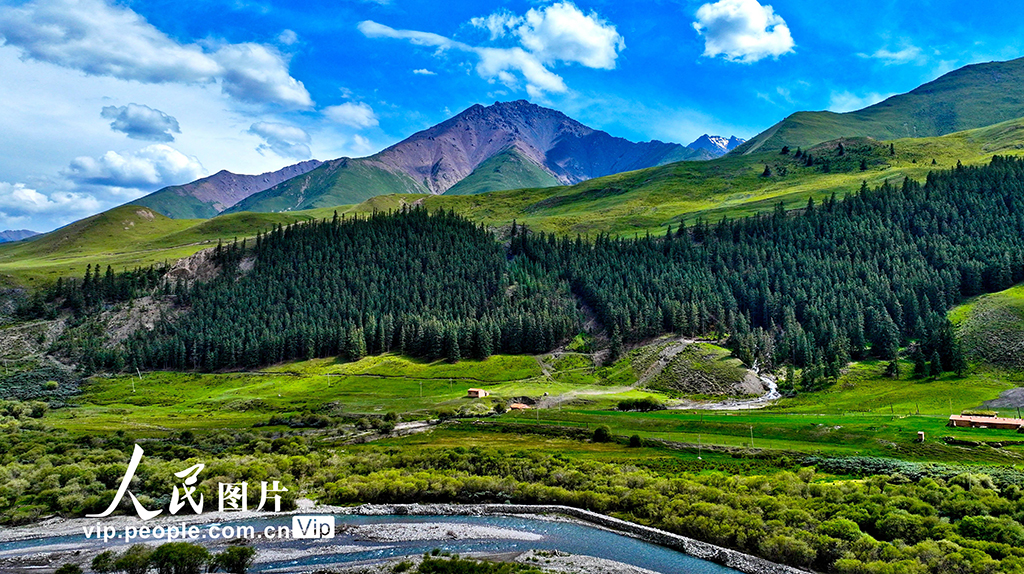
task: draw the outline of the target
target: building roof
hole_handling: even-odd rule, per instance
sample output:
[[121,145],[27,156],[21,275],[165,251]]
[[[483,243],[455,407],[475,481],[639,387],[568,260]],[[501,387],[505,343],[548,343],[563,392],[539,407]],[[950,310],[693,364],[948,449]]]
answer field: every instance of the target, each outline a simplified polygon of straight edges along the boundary
[[969,422],[973,424],[986,425],[1024,425],[1024,419],[1014,418],[1008,418],[985,416],[959,415],[950,415],[949,421],[962,421]]

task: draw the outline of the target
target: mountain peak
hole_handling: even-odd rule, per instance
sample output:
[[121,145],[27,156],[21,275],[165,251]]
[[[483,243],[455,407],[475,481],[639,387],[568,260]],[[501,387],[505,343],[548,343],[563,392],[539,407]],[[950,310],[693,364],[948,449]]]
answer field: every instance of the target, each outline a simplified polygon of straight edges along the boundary
[[691,150],[703,150],[708,152],[715,157],[723,155],[743,143],[745,140],[732,136],[728,138],[721,136],[705,134],[687,146]]
[[372,156],[343,162],[334,160],[308,174],[269,189],[238,204],[231,211],[277,211],[356,203],[384,193],[473,193],[558,184],[574,184],[588,179],[685,160],[710,158],[712,154],[673,143],[656,141],[635,143],[586,126],[561,112],[522,99],[485,105],[475,104],[439,124],[423,130]]

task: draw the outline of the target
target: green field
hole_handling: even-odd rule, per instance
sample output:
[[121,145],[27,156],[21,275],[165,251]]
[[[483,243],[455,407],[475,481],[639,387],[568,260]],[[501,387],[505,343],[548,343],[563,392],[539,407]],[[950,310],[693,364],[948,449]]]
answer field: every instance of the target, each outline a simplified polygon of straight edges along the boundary
[[[883,365],[873,362],[853,363],[832,389],[781,400],[765,410],[719,411],[670,410],[645,413],[616,411],[617,402],[627,398],[655,397],[671,404],[671,396],[655,390],[635,388],[637,370],[643,370],[642,353],[636,353],[605,370],[574,357],[495,356],[483,361],[425,363],[394,355],[368,357],[355,362],[321,359],[285,364],[250,373],[201,374],[154,372],[139,377],[101,376],[91,378],[74,408],[54,410],[46,416],[46,423],[76,434],[128,430],[138,436],[161,436],[179,430],[243,429],[267,423],[272,415],[320,414],[335,417],[379,416],[389,412],[400,413],[404,420],[433,418],[440,411],[491,422],[531,425],[519,430],[547,427],[590,429],[607,424],[614,434],[709,446],[764,449],[815,454],[888,456],[916,460],[957,461],[964,448],[945,445],[940,439],[947,436],[976,442],[1007,440],[1024,442],[1024,437],[1012,431],[946,428],[947,415],[976,407],[1018,383],[999,371],[982,370],[959,379],[950,374],[937,380],[904,378],[895,382],[882,375]],[[1024,445],[997,449],[979,447],[970,450],[973,462],[1017,462],[1024,453]],[[525,400],[531,402],[550,399],[540,407],[493,416],[494,404]],[[485,388],[492,395],[482,399],[465,398],[468,387]],[[408,440],[418,444],[434,440],[431,435]],[[479,426],[478,431],[489,437],[497,429]],[[918,430],[929,438],[923,445],[916,442]]]
[[955,325],[967,355],[974,359],[996,364],[1009,369],[1019,370],[1024,369],[1024,355],[1021,351],[1024,346],[1024,286],[1017,286],[1004,291],[978,297],[952,310],[949,316]]

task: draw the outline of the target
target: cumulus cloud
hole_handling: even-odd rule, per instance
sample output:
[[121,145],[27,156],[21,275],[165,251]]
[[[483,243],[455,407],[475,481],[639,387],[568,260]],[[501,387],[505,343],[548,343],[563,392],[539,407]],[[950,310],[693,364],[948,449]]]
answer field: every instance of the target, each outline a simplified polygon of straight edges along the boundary
[[117,107],[109,106],[102,108],[101,117],[114,120],[110,125],[113,130],[126,134],[129,138],[141,140],[156,141],[165,143],[174,141],[173,133],[180,133],[178,121],[173,117],[161,111],[142,105],[131,103],[126,106]]
[[420,75],[436,75],[436,73],[428,69],[422,68],[420,69],[415,69],[413,70],[413,74]]
[[90,195],[65,191],[56,191],[46,194],[20,183],[0,182],[0,218],[5,224],[20,223],[41,216],[58,216],[61,222],[67,222],[97,211],[101,208],[100,202]]
[[120,153],[109,151],[97,158],[83,156],[73,160],[63,174],[76,183],[135,189],[151,189],[190,182],[205,175],[205,170],[197,158],[188,156],[165,144],[154,144],[133,152]]
[[502,10],[484,17],[475,17],[470,20],[470,24],[475,27],[485,29],[490,32],[490,39],[494,40],[505,36],[509,31],[513,30],[523,22],[523,18],[514,14],[510,11],[506,10]]
[[257,148],[260,152],[270,151],[281,157],[299,159],[309,159],[312,155],[309,147],[310,137],[307,132],[297,127],[273,122],[258,122],[253,124],[247,132],[260,137],[266,142]]
[[894,94],[881,94],[873,92],[860,96],[848,91],[834,92],[831,95],[828,110],[833,112],[842,113],[862,109],[882,101]]
[[372,38],[389,38],[406,40],[415,45],[437,48],[436,55],[442,55],[449,51],[458,51],[473,54],[478,58],[476,72],[484,79],[518,89],[522,83],[530,97],[539,97],[548,92],[560,93],[568,90],[562,78],[549,68],[558,63],[577,64],[594,69],[614,69],[619,52],[625,48],[625,41],[613,25],[600,18],[595,12],[586,14],[570,2],[559,2],[541,9],[533,8],[523,16],[517,16],[506,10],[470,20],[471,25],[489,31],[492,40],[510,35],[515,37],[521,45],[512,47],[473,46],[435,33],[412,30],[399,30],[371,21],[360,22],[358,28],[366,36]]
[[0,13],[0,34],[6,44],[20,48],[23,57],[79,70],[91,75],[107,76],[148,83],[202,83],[219,82],[225,92],[241,100],[260,103],[271,103],[293,108],[308,108],[314,104],[302,84],[289,75],[287,59],[274,48],[254,43],[232,44],[182,44],[166,35],[128,7],[108,4],[103,0],[35,0],[14,8],[7,8]]
[[313,101],[302,83],[290,76],[287,66],[282,55],[274,48],[254,43],[227,44],[217,50],[213,55],[222,68],[222,89],[230,95],[240,100],[258,103],[263,102],[272,102],[300,108],[307,108],[313,106]]
[[776,57],[791,52],[795,44],[788,27],[782,17],[776,14],[771,5],[763,6],[756,0],[722,0],[702,5],[697,11],[693,27],[705,40],[704,56],[709,57],[721,56],[730,61],[746,63],[752,63],[768,57]]
[[615,69],[617,55],[625,46],[625,42],[614,26],[601,19],[595,12],[585,14],[571,2],[560,2],[541,9],[532,9],[527,12],[524,23],[515,30],[524,48],[545,62],[561,61],[578,63],[589,68]]
[[347,102],[342,104],[328,107],[323,110],[324,116],[334,122],[357,128],[366,128],[378,125],[378,120],[371,106],[364,103]]

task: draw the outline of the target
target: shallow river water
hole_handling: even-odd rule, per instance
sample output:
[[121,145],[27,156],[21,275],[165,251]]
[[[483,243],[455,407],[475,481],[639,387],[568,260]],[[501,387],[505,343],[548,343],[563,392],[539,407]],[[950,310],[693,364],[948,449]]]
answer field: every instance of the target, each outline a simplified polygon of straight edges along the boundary
[[[336,516],[336,537],[322,540],[260,540],[255,543],[262,556],[251,572],[312,571],[336,565],[374,562],[389,558],[421,554],[435,549],[462,554],[479,553],[494,554],[523,552],[529,550],[551,550],[612,560],[666,574],[724,574],[738,571],[676,551],[605,530],[573,522],[506,516]],[[85,555],[116,547],[112,541],[108,544],[77,534],[0,543],[0,559],[8,559],[46,552],[81,550]],[[223,523],[238,526],[252,525],[261,533],[265,527],[291,525],[291,518],[283,516]]]

